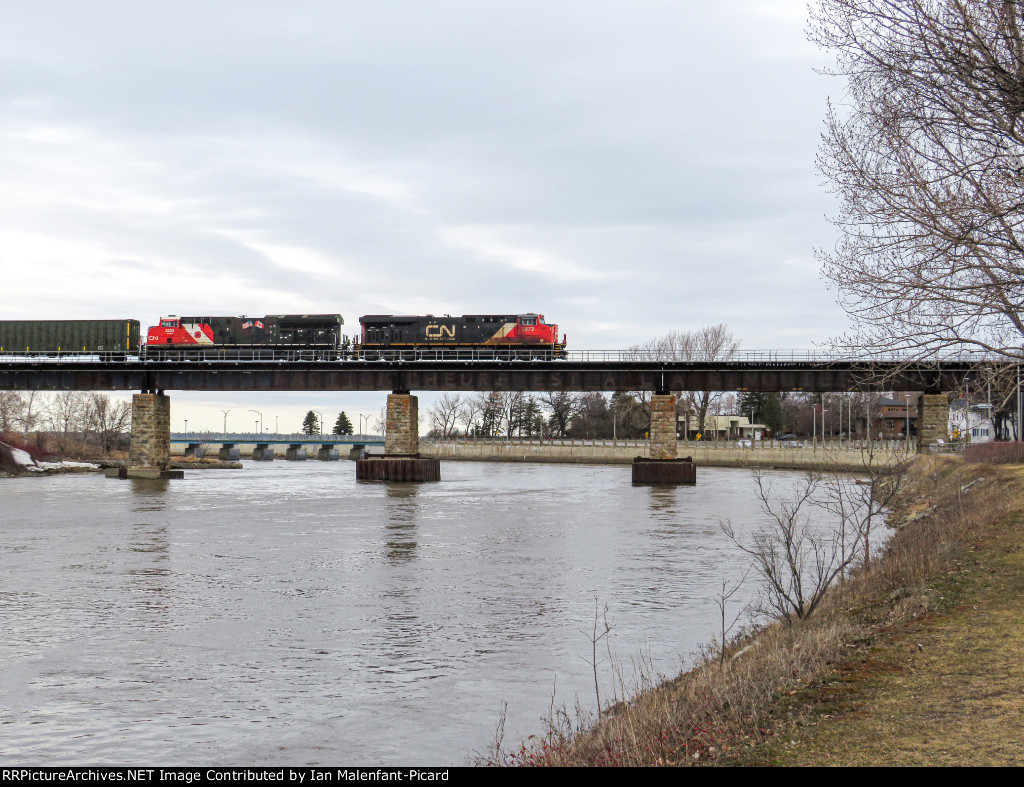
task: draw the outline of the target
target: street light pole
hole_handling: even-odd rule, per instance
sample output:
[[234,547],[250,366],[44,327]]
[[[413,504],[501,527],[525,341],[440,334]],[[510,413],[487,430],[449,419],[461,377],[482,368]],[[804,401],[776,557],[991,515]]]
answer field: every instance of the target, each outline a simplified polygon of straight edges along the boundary
[[227,432],[226,422],[227,420],[227,416],[230,410],[221,410],[224,415],[223,430],[223,434],[226,438]]
[[905,415],[906,419],[905,424],[905,449],[907,454],[909,454],[909,443],[910,435],[909,431],[910,415],[910,395],[905,392],[904,397],[906,400],[906,410]]
[[263,414],[259,411],[252,409],[248,410],[254,413],[259,416],[258,427],[258,431],[257,429],[258,434],[262,434],[262,424]]

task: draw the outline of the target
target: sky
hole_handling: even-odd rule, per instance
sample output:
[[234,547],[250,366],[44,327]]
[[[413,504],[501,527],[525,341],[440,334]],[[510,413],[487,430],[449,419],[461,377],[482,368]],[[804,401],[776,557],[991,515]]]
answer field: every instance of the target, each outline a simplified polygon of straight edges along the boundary
[[[844,331],[846,319],[819,273],[813,249],[833,247],[837,234],[825,218],[835,207],[813,166],[828,96],[841,96],[842,85],[815,72],[828,61],[805,37],[805,0],[628,0],[535,0],[219,1],[4,0],[0,46],[0,319],[135,318],[147,327],[166,314],[341,313],[355,335],[361,314],[542,313],[567,336],[570,349],[619,349],[676,330],[726,322],[747,349],[813,347]],[[251,428],[256,415],[297,430],[306,410],[377,416],[385,394],[215,394],[172,392],[172,428],[221,429],[224,409],[230,409],[228,428]]]

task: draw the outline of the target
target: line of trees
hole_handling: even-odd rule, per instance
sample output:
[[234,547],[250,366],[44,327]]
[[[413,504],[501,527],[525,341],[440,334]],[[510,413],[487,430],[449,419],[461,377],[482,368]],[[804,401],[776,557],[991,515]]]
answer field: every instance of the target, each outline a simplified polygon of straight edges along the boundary
[[129,401],[117,399],[109,394],[96,392],[64,391],[54,393],[2,391],[0,395],[0,434],[36,434],[44,449],[63,455],[108,454],[112,451],[126,449],[131,427],[131,405]]
[[649,410],[631,393],[617,392],[609,395],[602,392],[548,392],[535,396],[525,392],[482,392],[471,395],[444,394],[429,412],[430,431],[428,436],[442,438],[466,435],[485,437],[557,438],[643,438],[649,423]]

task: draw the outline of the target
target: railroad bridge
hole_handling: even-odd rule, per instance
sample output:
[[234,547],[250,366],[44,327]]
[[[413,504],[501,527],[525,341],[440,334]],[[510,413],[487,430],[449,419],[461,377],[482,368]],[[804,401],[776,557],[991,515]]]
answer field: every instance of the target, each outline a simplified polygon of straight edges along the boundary
[[215,352],[191,352],[173,360],[146,360],[132,357],[106,358],[84,352],[45,357],[11,354],[0,356],[0,390],[104,390],[141,391],[133,396],[131,467],[156,469],[168,466],[170,447],[170,391],[388,391],[385,455],[410,456],[418,455],[418,401],[411,391],[652,391],[651,458],[667,459],[676,457],[675,390],[845,392],[849,391],[924,390],[919,402],[919,450],[947,433],[947,392],[957,391],[999,360],[968,354],[924,360],[891,356],[846,356],[823,352],[783,351],[740,352],[720,359],[696,361],[660,359],[633,352],[575,352],[560,360],[525,360],[514,357],[485,357],[463,352],[423,358],[403,352],[372,361],[321,359],[307,353],[284,350],[258,350],[226,357]]

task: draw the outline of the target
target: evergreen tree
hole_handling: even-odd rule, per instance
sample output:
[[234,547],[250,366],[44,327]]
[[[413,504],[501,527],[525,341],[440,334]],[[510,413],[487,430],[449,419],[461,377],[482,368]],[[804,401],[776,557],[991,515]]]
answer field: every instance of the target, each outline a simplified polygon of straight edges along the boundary
[[774,435],[782,429],[783,417],[780,394],[776,392],[741,392],[738,400],[739,414],[744,416],[751,417],[752,422],[763,423]]
[[320,430],[319,421],[317,414],[311,410],[307,412],[302,424],[302,433],[308,435],[319,434]]
[[333,428],[332,434],[337,435],[349,435],[353,434],[353,427],[351,422],[343,410],[339,415]]

